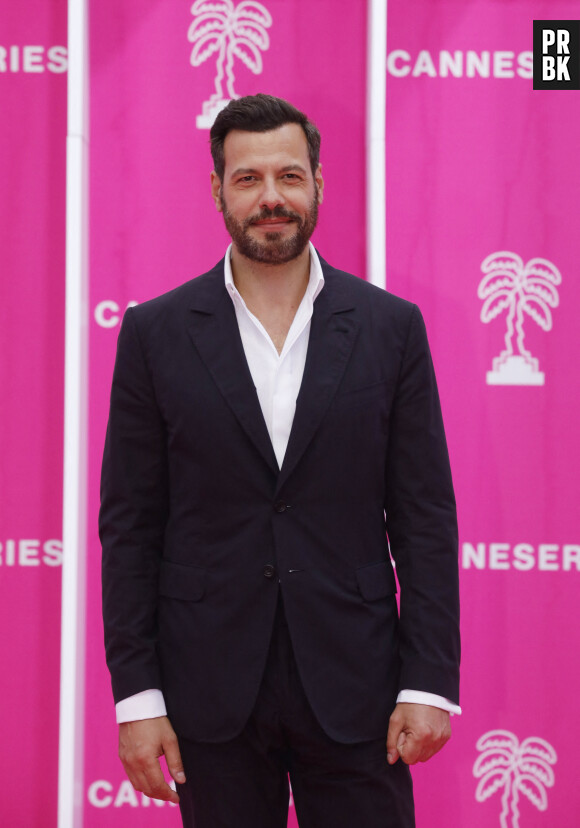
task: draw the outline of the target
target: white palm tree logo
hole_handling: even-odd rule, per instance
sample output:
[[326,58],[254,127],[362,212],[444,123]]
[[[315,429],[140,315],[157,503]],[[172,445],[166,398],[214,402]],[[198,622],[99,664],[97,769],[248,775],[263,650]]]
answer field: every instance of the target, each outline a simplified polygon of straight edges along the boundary
[[487,732],[478,741],[476,747],[481,753],[474,764],[473,771],[474,776],[480,779],[474,796],[479,803],[485,801],[497,791],[503,788],[502,799],[502,809],[499,820],[502,828],[519,828],[519,812],[518,805],[520,793],[524,796],[540,811],[545,811],[548,806],[546,788],[554,786],[555,776],[551,766],[557,762],[557,755],[553,747],[544,739],[537,737],[528,737],[520,744],[516,736],[511,732],[497,729]]
[[500,251],[487,256],[481,265],[481,271],[485,274],[478,287],[478,297],[484,301],[480,316],[482,322],[488,323],[504,311],[508,311],[504,351],[493,360],[493,370],[487,373],[487,384],[518,385],[544,385],[544,375],[539,369],[538,362],[524,346],[524,314],[530,316],[544,332],[552,329],[551,309],[559,305],[558,291],[555,286],[561,284],[562,278],[557,266],[544,258],[535,258],[524,264],[520,256],[510,251]]
[[[188,39],[193,45],[190,61],[194,67],[198,67],[217,52],[217,72],[215,80],[215,92],[202,106],[202,114],[197,117],[196,124],[199,129],[210,128],[218,113],[230,100],[237,98],[234,88],[235,77],[233,70],[234,58],[238,57],[254,74],[261,74],[263,66],[261,51],[268,50],[270,43],[266,29],[272,25],[272,16],[262,4],[253,0],[243,0],[235,7],[232,0],[195,0],[190,10],[195,18],[188,29]],[[222,84],[225,74],[227,97],[224,97]]]

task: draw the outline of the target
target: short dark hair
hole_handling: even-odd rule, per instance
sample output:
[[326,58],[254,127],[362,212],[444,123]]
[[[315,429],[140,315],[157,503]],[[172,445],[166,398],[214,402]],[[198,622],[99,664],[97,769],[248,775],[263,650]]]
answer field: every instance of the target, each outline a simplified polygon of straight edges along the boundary
[[321,136],[318,129],[305,115],[286,100],[265,94],[261,93],[243,97],[230,101],[218,115],[210,131],[210,146],[215,172],[222,181],[225,165],[224,141],[228,133],[233,130],[239,130],[251,132],[264,132],[276,129],[288,123],[296,123],[302,127],[307,141],[309,158],[313,176],[315,175],[319,162]]

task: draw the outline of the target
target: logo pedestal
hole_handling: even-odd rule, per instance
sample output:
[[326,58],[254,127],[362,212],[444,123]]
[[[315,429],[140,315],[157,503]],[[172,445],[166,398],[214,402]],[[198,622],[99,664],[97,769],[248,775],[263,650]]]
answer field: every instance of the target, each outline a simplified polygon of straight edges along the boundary
[[202,104],[202,113],[196,117],[196,127],[199,129],[210,129],[219,113],[231,100],[226,98],[213,101],[207,101]]
[[494,369],[486,373],[486,381],[488,385],[526,385],[539,386],[544,385],[545,379],[545,375],[529,362],[524,356],[518,355],[512,355],[500,364],[494,365]]

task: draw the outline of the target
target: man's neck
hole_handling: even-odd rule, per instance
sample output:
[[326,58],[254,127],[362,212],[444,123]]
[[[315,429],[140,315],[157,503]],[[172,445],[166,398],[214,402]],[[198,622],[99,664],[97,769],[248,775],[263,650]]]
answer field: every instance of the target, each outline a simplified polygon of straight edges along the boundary
[[266,329],[279,353],[281,353],[285,339],[308,285],[310,270],[310,251],[309,246],[295,259],[287,263],[276,265],[269,265],[253,261],[243,256],[232,245],[231,258],[232,275],[237,288],[248,308],[260,321]]
[[254,304],[269,307],[293,307],[295,312],[303,297],[309,280],[310,268],[310,249],[308,244],[303,252],[295,259],[283,264],[271,265],[253,261],[240,254],[232,245],[231,258],[232,273],[236,287],[249,307]]

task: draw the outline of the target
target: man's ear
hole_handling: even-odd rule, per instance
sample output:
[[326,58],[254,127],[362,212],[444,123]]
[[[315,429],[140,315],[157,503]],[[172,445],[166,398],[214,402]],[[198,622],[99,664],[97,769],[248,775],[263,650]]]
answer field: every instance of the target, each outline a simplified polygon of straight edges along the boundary
[[322,166],[319,162],[315,175],[315,181],[318,189],[317,192],[317,196],[318,204],[322,204],[323,200],[324,181],[322,175]]
[[216,208],[218,212],[222,212],[221,195],[221,181],[214,169],[210,174],[212,198],[213,198]]

